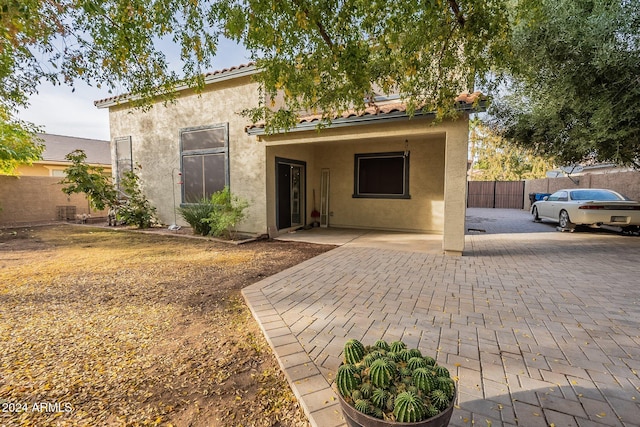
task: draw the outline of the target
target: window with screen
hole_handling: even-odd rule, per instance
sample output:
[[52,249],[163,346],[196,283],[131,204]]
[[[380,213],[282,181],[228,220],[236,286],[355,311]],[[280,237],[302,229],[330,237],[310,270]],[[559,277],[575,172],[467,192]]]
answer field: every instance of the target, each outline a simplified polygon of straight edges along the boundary
[[227,124],[184,129],[180,132],[181,146],[181,156],[183,191],[183,203],[195,203],[204,198],[208,198],[215,192],[223,189],[229,183],[228,160],[228,128]]
[[354,182],[354,192],[353,197],[358,198],[410,198],[409,189],[409,152],[391,152],[388,153],[356,154],[354,169],[355,173]]
[[125,172],[133,170],[132,147],[131,139],[130,135],[125,137],[119,137],[115,138],[116,170],[115,176],[116,178],[116,185],[119,186]]

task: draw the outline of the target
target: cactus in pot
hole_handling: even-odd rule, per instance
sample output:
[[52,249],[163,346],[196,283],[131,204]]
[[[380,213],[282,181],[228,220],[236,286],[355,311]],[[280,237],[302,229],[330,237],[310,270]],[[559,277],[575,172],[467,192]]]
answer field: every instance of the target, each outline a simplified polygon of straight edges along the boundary
[[455,384],[446,368],[438,365],[432,357],[422,355],[418,349],[409,349],[401,340],[389,344],[382,340],[376,341],[373,346],[365,346],[356,340],[350,338],[344,346],[344,362],[337,371],[335,382],[343,402],[365,415],[390,422],[407,423],[421,422],[437,416],[446,411],[451,411],[455,394]]

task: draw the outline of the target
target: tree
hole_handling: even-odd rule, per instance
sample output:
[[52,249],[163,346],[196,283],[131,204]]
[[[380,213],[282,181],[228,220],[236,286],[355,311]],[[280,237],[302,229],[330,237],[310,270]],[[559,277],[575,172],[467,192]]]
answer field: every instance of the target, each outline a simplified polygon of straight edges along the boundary
[[[384,0],[235,0],[202,1],[181,0],[3,0],[0,10],[0,107],[9,112],[5,122],[17,124],[13,116],[16,106],[25,106],[29,95],[35,92],[40,81],[71,84],[76,78],[107,87],[110,91],[127,92],[135,105],[146,106],[159,95],[170,99],[177,83],[203,87],[203,72],[209,68],[220,36],[224,35],[241,42],[249,49],[262,72],[258,75],[267,101],[280,91],[284,94],[284,109],[279,113],[271,112],[269,100],[249,113],[253,120],[267,120],[267,131],[291,126],[295,112],[300,110],[321,111],[328,115],[352,107],[360,108],[376,93],[399,92],[410,101],[410,110],[421,106],[443,117],[457,114],[452,101],[460,91],[473,89],[475,83],[484,79],[487,71],[505,58],[509,30],[505,0],[402,0],[391,2]],[[162,49],[162,43],[177,43],[181,48],[183,76],[172,72]]]
[[510,143],[492,131],[490,127],[482,123],[479,119],[471,120],[470,145],[473,164],[470,180],[507,181],[544,178],[547,171],[554,168],[553,161],[535,155],[531,149],[522,148]]
[[512,84],[492,111],[495,116],[494,126],[505,138],[544,156],[553,156],[561,164],[572,164],[584,162],[612,162],[640,167],[640,10],[636,2],[625,0],[520,0],[513,29],[513,49],[515,61],[511,64]]
[[65,194],[69,195],[75,193],[84,193],[87,197],[91,206],[97,210],[102,210],[106,208],[112,208],[118,204],[118,195],[117,191],[113,185],[109,176],[105,175],[103,168],[91,166],[86,163],[86,155],[83,150],[75,150],[64,157],[73,164],[64,170],[66,176],[60,183],[67,185],[61,189]]
[[[16,118],[17,108],[28,107],[28,97],[36,92],[41,81],[71,85],[80,78],[90,84],[105,85],[112,92],[128,92],[136,98],[138,105],[147,105],[154,96],[164,94],[169,100],[174,86],[180,82],[202,87],[203,81],[202,71],[211,65],[210,59],[215,52],[215,43],[218,32],[212,28],[202,4],[188,0],[59,0],[0,0],[0,161],[19,162],[36,160],[40,153],[32,138],[37,128]],[[184,64],[185,77],[172,72],[161,48],[161,42],[173,42],[181,46],[181,58]],[[15,150],[15,146],[23,148],[22,153]]]
[[[326,120],[349,108],[362,108],[377,95],[399,93],[408,103],[410,114],[416,107],[436,112],[439,118],[458,115],[452,101],[461,91],[474,89],[476,83],[486,83],[489,69],[506,59],[509,30],[505,0],[395,0],[225,0],[215,6],[219,16],[224,16],[224,26],[227,35],[243,43],[249,48],[262,71],[257,77],[264,91],[264,103],[248,113],[253,121],[265,120],[267,132],[293,126],[298,111],[320,112]],[[273,112],[271,101],[283,92],[284,108]]]
[[0,105],[0,175],[10,175],[14,173],[17,166],[21,164],[32,164],[33,161],[40,160],[44,147],[34,135],[39,130],[34,126],[25,122],[7,120],[8,114]]

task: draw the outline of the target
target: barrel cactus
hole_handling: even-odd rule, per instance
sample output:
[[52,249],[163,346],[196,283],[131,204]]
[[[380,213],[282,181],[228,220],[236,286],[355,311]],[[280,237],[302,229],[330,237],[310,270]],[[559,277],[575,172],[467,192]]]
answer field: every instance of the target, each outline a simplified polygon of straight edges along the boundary
[[339,367],[336,376],[336,384],[339,392],[344,396],[350,395],[352,390],[356,389],[358,386],[358,382],[355,375],[356,368],[350,364],[344,364]]
[[351,339],[345,343],[344,348],[344,356],[346,363],[351,364],[356,364],[361,361],[365,353],[365,349],[362,343],[355,339]]
[[423,400],[419,398],[416,394],[406,391],[408,392],[403,392],[398,395],[395,401],[394,414],[396,421],[403,423],[415,422],[423,420],[425,417],[425,406]]
[[428,393],[436,388],[436,378],[431,370],[423,367],[414,370],[412,376],[413,382],[416,386],[420,390],[424,393]]
[[388,343],[386,341],[382,340],[379,340],[374,343],[374,346],[385,351],[390,351],[390,347]]
[[373,346],[365,346],[357,340],[348,340],[344,348],[344,361],[338,370],[335,379],[336,386],[345,403],[370,417],[401,422],[417,422],[433,417],[445,410],[450,410],[455,396],[455,384],[446,368],[437,364],[433,357],[423,356],[419,349],[410,349],[401,341],[388,342],[381,340],[376,341]]
[[369,374],[372,382],[375,386],[383,388],[390,386],[391,380],[395,375],[395,370],[393,364],[393,362],[385,358],[381,358],[374,361],[371,366]]

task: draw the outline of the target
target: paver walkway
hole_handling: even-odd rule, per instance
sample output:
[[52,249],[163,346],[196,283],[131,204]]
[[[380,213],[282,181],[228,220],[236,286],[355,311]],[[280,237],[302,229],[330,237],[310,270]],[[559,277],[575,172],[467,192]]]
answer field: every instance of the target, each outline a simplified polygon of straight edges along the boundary
[[432,355],[458,377],[459,391],[451,426],[640,426],[640,282],[638,271],[640,256],[640,238],[600,233],[563,233],[552,232],[467,235],[465,257],[456,257],[349,243],[244,289],[245,298],[262,327],[313,426],[330,427],[345,425],[331,383],[339,363],[344,340],[354,337],[370,344],[381,337],[389,341],[400,339]]

